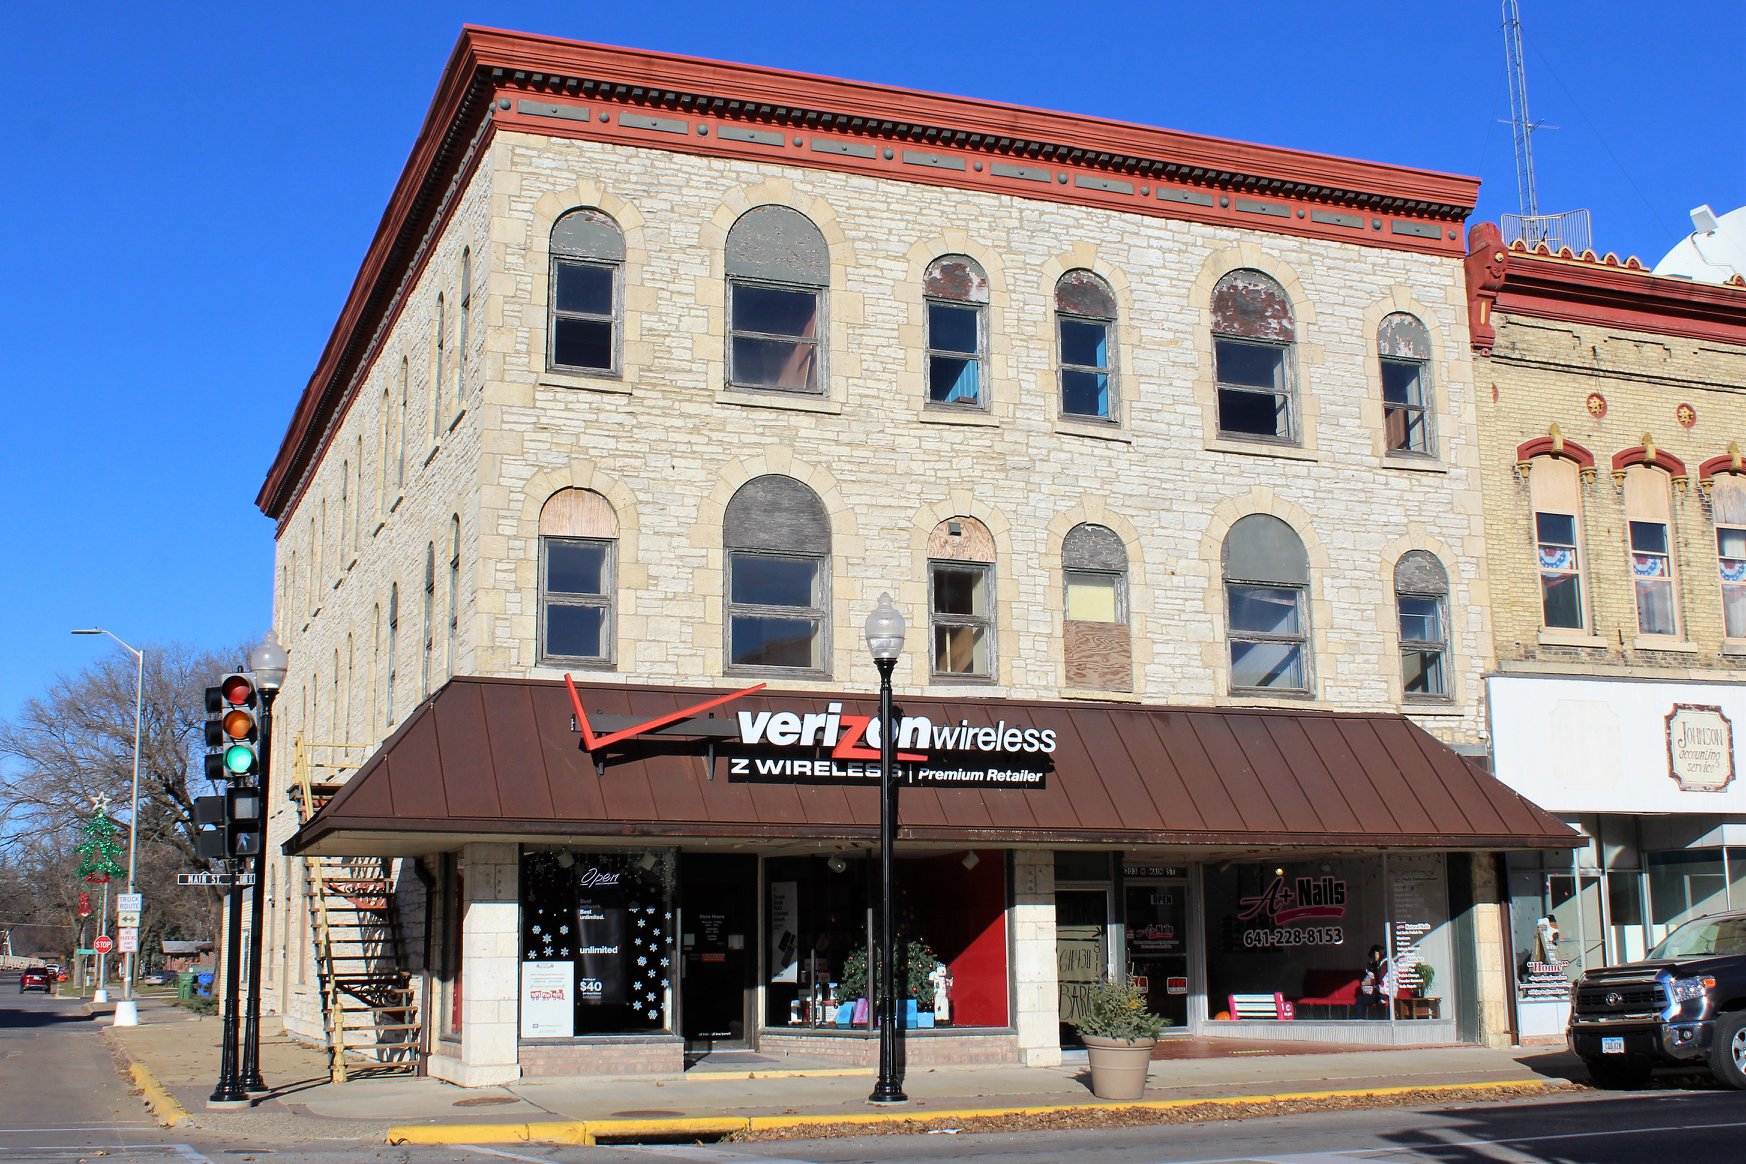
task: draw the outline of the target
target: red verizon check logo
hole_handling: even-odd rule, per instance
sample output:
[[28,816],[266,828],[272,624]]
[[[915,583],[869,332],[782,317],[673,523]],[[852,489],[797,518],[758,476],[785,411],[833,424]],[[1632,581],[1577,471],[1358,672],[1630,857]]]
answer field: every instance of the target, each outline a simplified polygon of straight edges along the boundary
[[591,752],[687,718],[763,689],[767,684],[762,683],[645,721],[609,734],[597,736],[592,729],[581,699],[570,674],[566,673],[565,681],[573,706],[585,749]]

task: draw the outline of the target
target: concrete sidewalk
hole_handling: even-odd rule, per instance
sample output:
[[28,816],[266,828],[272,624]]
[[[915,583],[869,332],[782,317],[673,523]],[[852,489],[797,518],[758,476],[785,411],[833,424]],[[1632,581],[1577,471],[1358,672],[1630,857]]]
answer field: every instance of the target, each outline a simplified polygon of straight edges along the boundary
[[[428,1142],[518,1142],[534,1138],[588,1143],[595,1135],[713,1132],[726,1125],[879,1121],[1008,1114],[1023,1109],[1123,1107],[1092,1097],[1082,1053],[1058,1068],[956,1067],[912,1071],[904,1081],[911,1104],[879,1109],[865,1103],[875,1073],[826,1063],[806,1063],[751,1054],[713,1056],[682,1076],[519,1082],[505,1086],[464,1089],[430,1078],[368,1077],[337,1085],[329,1082],[326,1054],[280,1034],[277,1020],[263,1019],[262,1074],[275,1090],[246,1111],[206,1111],[205,1100],[216,1082],[220,1023],[215,1017],[197,1018],[162,1000],[141,1000],[141,1026],[106,1030],[121,1056],[151,1080],[203,1130],[252,1138],[270,1135],[304,1140],[410,1140]],[[1251,1045],[1232,1042],[1227,1054],[1153,1061],[1145,1101],[1160,1102],[1353,1093],[1397,1094],[1403,1090],[1525,1082],[1558,1088],[1581,1076],[1578,1062],[1562,1051],[1457,1047],[1330,1051],[1279,1044]]]

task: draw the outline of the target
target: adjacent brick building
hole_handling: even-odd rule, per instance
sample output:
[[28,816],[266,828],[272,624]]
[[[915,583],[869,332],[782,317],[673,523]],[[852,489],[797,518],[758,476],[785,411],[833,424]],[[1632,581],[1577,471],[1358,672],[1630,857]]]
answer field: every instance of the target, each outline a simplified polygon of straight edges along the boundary
[[[839,731],[876,687],[861,622],[888,591],[912,628],[893,680],[905,715],[970,732],[931,749],[919,727],[900,742],[920,790],[905,838],[908,931],[937,947],[956,1024],[913,1041],[910,1061],[1054,1061],[1083,983],[1136,970],[1184,1030],[1267,1033],[1272,1024],[1220,1019],[1240,993],[1299,999],[1355,983],[1370,941],[1397,946],[1401,1001],[1367,1017],[1343,994],[1304,1009],[1299,1034],[1404,1041],[1508,1034],[1497,849],[1563,845],[1568,833],[1459,758],[1483,750],[1482,682],[1493,650],[1480,442],[1460,225],[1474,203],[1473,180],[1077,117],[752,68],[472,29],[462,36],[384,218],[258,500],[278,525],[276,624],[293,660],[274,725],[317,784],[363,767],[297,837],[271,883],[274,1001],[309,1034],[334,995],[300,900],[317,852],[394,860],[396,935],[379,929],[378,967],[406,972],[425,1026],[414,1049],[432,1071],[469,1084],[543,1073],[678,1069],[680,1050],[742,1045],[864,1057],[847,983],[864,925],[877,799]],[[1439,971],[1440,996],[1406,1003],[1418,961]],[[659,727],[657,710],[713,700],[722,708]],[[671,974],[624,969],[633,948]],[[1293,926],[1293,902],[1326,925]]]

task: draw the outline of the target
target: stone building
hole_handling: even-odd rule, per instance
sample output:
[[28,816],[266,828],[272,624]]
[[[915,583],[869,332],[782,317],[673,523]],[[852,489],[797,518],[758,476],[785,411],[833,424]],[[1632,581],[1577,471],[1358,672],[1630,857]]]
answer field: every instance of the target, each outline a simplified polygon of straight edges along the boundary
[[1562,1036],[1570,978],[1584,967],[1640,958],[1673,924],[1727,906],[1746,907],[1746,790],[1736,783],[1733,726],[1746,711],[1746,492],[1739,441],[1746,437],[1746,282],[1708,283],[1650,274],[1638,261],[1503,246],[1496,226],[1481,223],[1471,230],[1468,266],[1497,669],[1487,682],[1494,769],[1500,779],[1583,831],[1588,844],[1573,852],[1510,855],[1513,947],[1521,1035]]
[[[1473,180],[1078,117],[739,66],[472,29],[464,34],[258,501],[278,525],[276,624],[293,660],[275,721],[299,782],[272,835],[292,855],[272,869],[270,997],[300,1032],[343,1021],[386,1050],[464,1084],[540,1074],[678,1070],[683,1055],[740,1046],[866,1060],[864,981],[877,867],[876,686],[861,624],[887,591],[911,628],[897,665],[901,937],[929,946],[909,1062],[1056,1062],[1089,983],[1134,973],[1181,1031],[1396,1041],[1503,1038],[1508,1026],[1498,851],[1569,844],[1569,831],[1476,769],[1492,633],[1460,224],[1473,206]],[[1395,952],[1394,1000],[1363,1008],[1355,986],[1372,941]]]

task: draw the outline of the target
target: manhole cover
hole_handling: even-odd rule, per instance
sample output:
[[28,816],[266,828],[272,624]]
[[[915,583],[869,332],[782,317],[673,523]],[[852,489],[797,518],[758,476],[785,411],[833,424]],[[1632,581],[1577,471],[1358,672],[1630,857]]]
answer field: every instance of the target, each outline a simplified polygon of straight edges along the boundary
[[462,1099],[454,1102],[451,1106],[460,1107],[475,1107],[492,1106],[519,1102],[515,1097],[503,1096],[483,1096]]
[[613,1116],[633,1118],[658,1118],[677,1117],[683,1114],[677,1111],[657,1110],[628,1110],[609,1113]]

